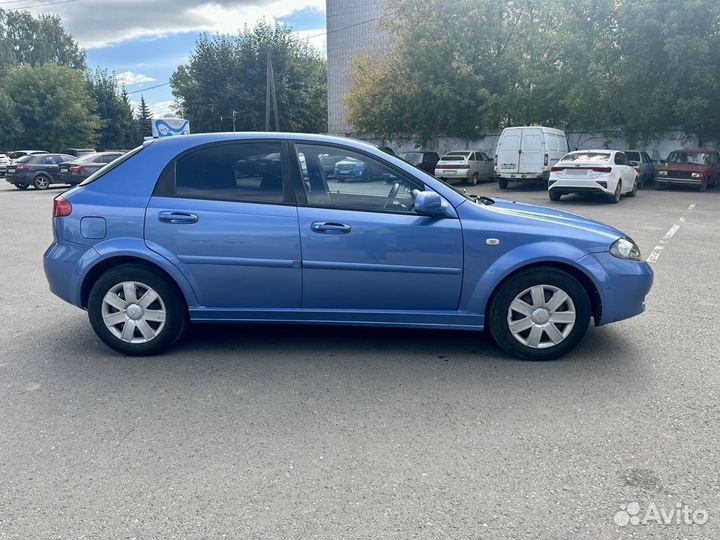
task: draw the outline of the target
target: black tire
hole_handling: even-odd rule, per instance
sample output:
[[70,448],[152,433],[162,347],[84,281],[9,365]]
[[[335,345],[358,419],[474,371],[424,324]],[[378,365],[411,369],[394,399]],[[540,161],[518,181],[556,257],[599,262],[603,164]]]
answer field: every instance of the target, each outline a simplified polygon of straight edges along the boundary
[[473,186],[478,184],[479,180],[479,175],[476,171],[469,179],[465,179],[468,184]]
[[552,201],[560,201],[562,195],[559,193],[555,191],[551,190],[550,189],[548,193],[549,195],[549,199]]
[[638,185],[638,189],[644,189],[646,181],[644,177],[640,180]]
[[509,182],[507,179],[500,179],[498,180],[499,188],[503,190],[504,190],[508,188]]
[[24,190],[28,189],[29,186],[26,184],[15,184],[15,187],[20,190]]
[[636,197],[638,188],[638,182],[637,177],[634,182],[632,191],[626,195],[629,197]]
[[44,174],[40,174],[35,177],[33,181],[33,185],[36,189],[40,190],[44,190],[48,189],[51,183],[51,178]]
[[[574,349],[584,336],[589,326],[591,315],[591,307],[587,292],[573,276],[561,270],[548,267],[536,267],[519,272],[505,280],[494,292],[488,308],[488,323],[489,331],[499,346],[508,354],[526,360],[542,361],[559,358]],[[574,305],[576,316],[574,325],[565,339],[556,345],[545,348],[534,348],[524,344],[514,337],[509,327],[508,315],[511,303],[524,291],[537,285],[549,285],[562,290],[568,295]]]
[[614,204],[616,204],[620,202],[622,190],[622,181],[620,180],[617,185],[616,189],[613,195],[611,196],[610,201]]
[[[96,334],[106,345],[114,350],[129,356],[146,356],[160,353],[171,347],[183,334],[188,324],[188,315],[185,303],[180,292],[175,284],[170,282],[154,271],[145,266],[133,264],[119,266],[108,271],[97,280],[91,290],[88,303],[88,316],[92,327]],[[134,281],[144,284],[153,289],[158,294],[164,305],[166,314],[164,326],[155,337],[144,343],[132,343],[122,340],[110,331],[104,322],[102,312],[103,299],[107,293],[117,285],[127,281]]]

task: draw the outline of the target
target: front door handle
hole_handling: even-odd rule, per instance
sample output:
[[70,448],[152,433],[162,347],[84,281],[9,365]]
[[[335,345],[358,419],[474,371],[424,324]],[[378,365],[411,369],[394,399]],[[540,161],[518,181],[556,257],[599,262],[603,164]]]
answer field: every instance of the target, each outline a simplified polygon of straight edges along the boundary
[[158,218],[160,222],[171,224],[193,224],[198,222],[198,216],[194,214],[184,212],[172,211],[162,211],[158,213]]
[[339,223],[319,222],[313,222],[311,225],[311,230],[314,232],[324,234],[349,234],[352,229],[350,225],[343,224]]

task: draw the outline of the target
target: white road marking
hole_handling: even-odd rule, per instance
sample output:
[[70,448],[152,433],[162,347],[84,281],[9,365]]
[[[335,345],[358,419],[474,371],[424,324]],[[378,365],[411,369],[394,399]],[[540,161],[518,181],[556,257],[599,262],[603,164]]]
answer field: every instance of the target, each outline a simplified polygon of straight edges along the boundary
[[686,221],[686,214],[695,208],[696,204],[692,202],[686,210],[678,220],[668,231],[658,244],[654,248],[646,260],[649,263],[655,263],[659,258],[666,245],[668,244],[677,232],[682,224]]

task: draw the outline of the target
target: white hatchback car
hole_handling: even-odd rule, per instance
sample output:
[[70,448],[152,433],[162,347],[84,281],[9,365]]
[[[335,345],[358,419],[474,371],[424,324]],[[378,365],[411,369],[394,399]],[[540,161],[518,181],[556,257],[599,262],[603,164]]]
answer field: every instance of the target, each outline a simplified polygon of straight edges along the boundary
[[624,153],[620,151],[608,150],[583,150],[568,153],[552,168],[548,184],[549,199],[553,201],[559,201],[562,195],[576,193],[580,194],[587,193],[608,196],[612,202],[617,203],[623,194],[633,198],[637,192],[637,174]]

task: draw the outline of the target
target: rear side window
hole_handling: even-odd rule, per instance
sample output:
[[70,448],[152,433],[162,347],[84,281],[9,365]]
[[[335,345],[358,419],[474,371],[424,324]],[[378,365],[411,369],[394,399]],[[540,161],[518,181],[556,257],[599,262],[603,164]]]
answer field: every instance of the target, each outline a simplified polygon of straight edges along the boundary
[[78,185],[82,186],[87,185],[97,180],[139,153],[145,148],[145,145],[141,145],[132,150],[113,162],[109,165],[100,169]]
[[220,144],[199,149],[184,155],[176,160],[174,185],[162,182],[162,187],[157,194],[177,197],[259,203],[285,203],[280,142],[253,142],[243,143]]

